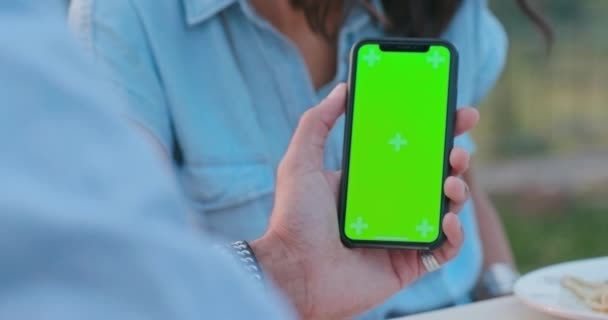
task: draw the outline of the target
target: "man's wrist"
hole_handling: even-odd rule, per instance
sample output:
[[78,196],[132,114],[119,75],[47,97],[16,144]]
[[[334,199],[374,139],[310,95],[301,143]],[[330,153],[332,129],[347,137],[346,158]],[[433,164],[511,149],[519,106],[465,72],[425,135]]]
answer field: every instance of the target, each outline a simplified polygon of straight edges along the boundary
[[292,303],[300,314],[305,313],[306,305],[308,305],[306,273],[299,259],[291,251],[280,238],[268,232],[261,238],[250,243],[259,263],[264,271],[267,278],[271,278],[274,283]]
[[246,273],[252,277],[252,278],[260,283],[264,283],[264,273],[258,261],[254,252],[250,245],[247,241],[237,241],[230,244],[226,245],[227,249],[232,253],[235,259],[243,268]]

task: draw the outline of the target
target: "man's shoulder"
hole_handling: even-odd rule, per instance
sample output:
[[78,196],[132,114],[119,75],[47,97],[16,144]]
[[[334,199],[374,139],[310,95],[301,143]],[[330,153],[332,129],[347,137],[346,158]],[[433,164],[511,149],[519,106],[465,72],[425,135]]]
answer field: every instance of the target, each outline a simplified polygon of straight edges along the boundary
[[48,12],[44,15],[37,9],[10,12],[4,11],[0,18],[0,81],[0,94],[6,104],[14,107],[2,109],[3,115],[2,120],[12,117],[26,117],[33,121],[37,117],[43,119],[46,114],[52,112],[70,115],[87,113],[96,118],[105,117],[122,112],[124,107],[114,95],[102,94],[110,85],[100,77],[100,70],[82,52],[65,28],[65,6],[62,11]]

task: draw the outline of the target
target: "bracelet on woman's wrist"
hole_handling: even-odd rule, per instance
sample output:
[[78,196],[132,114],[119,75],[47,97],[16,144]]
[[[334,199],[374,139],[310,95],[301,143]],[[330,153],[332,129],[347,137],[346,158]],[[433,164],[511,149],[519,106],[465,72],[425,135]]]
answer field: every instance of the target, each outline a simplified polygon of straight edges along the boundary
[[486,294],[492,297],[502,296],[512,294],[514,285],[520,274],[510,265],[505,263],[496,263],[487,268],[483,274],[481,279],[481,283]]

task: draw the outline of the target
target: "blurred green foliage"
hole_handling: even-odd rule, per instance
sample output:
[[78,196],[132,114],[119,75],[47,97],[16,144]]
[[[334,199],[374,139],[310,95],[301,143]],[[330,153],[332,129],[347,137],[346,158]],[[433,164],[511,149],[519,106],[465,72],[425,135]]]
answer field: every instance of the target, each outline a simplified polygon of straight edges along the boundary
[[605,207],[597,207],[581,201],[557,211],[553,210],[545,212],[519,212],[510,202],[503,199],[503,201],[495,201],[502,214],[502,220],[509,236],[520,271],[527,272],[540,267],[555,263],[576,259],[608,255],[608,242],[606,236],[608,229],[608,214]]
[[510,49],[505,71],[496,88],[481,107],[483,122],[475,134],[480,147],[480,158],[484,160],[502,160],[512,158],[580,152],[591,150],[608,150],[608,71],[608,1],[602,0],[547,0],[531,2],[549,21],[556,35],[551,53],[547,55],[542,37],[530,20],[520,11],[514,1],[495,0],[490,3],[495,13],[503,23],[509,35]]
[[[531,4],[549,20],[555,33],[555,40],[551,52],[547,56],[541,35],[519,9],[513,0],[493,0],[489,3],[509,34],[510,50],[505,72],[493,92],[480,108],[483,120],[474,134],[479,147],[478,162],[485,167],[499,166],[503,163],[528,158],[544,159],[550,167],[552,159],[570,154],[584,155],[594,153],[608,153],[608,0],[530,0]],[[502,216],[520,268],[525,271],[562,261],[608,254],[608,203],[605,199],[608,189],[607,185],[592,197],[582,194],[568,195],[569,201],[564,204],[528,195],[522,190],[519,195],[492,194]],[[553,203],[545,209],[538,203]]]

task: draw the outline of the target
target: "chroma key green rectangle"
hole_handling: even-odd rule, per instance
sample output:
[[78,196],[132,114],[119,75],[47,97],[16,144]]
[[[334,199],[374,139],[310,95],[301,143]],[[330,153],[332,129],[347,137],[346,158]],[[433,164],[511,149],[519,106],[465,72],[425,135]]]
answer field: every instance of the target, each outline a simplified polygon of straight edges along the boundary
[[457,55],[452,46],[443,42],[427,44],[418,41],[411,44],[389,45],[367,41],[355,47],[352,58],[349,110],[347,116],[347,138],[344,142],[349,144],[345,150],[345,176],[343,181],[341,219],[343,237],[354,245],[358,241],[369,244],[389,244],[399,243],[406,247],[426,247],[442,240],[441,219],[447,208],[447,201],[443,193],[443,184],[449,170],[448,155],[453,143],[453,123],[455,96],[455,66]]

